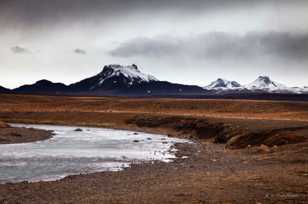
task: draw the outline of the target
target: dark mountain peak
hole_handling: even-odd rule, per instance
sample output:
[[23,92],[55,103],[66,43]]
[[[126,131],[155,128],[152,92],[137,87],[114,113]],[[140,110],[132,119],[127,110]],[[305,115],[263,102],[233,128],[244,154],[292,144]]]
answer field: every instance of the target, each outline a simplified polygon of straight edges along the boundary
[[38,86],[45,85],[49,85],[54,84],[54,83],[48,80],[44,79],[42,80],[38,80],[40,81],[35,82],[35,85],[40,85]]
[[219,78],[215,81],[222,83],[226,82],[225,81],[224,79],[220,78]]
[[262,75],[264,76],[259,76],[257,79],[257,80],[265,83],[266,84],[271,84],[272,82],[271,78],[268,76],[266,76]]
[[63,93],[67,90],[67,86],[65,84],[61,83],[54,83],[48,80],[44,79],[38,81],[33,84],[21,86],[21,87],[14,89],[14,92],[21,93],[43,93],[41,94],[48,93]]

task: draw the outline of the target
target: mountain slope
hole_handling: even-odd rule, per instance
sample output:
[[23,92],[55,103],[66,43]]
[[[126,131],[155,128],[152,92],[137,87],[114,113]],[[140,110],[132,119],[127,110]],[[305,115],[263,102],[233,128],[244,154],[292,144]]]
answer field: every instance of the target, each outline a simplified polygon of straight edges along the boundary
[[108,65],[104,66],[103,70],[99,74],[76,83],[69,86],[70,90],[77,91],[96,91],[122,89],[128,88],[134,85],[139,84],[145,82],[147,83],[153,81],[158,81],[155,77],[145,74],[140,71],[136,65],[124,66],[118,65],[112,64],[114,65]]
[[22,86],[13,90],[16,93],[31,93],[54,94],[59,94],[64,93],[68,91],[68,89],[66,85],[61,83],[54,83],[50,81],[46,80],[39,80],[41,81],[37,81],[35,84],[27,85]]
[[202,94],[204,89],[200,88],[202,87],[177,84],[172,83],[164,81],[160,81],[151,75],[145,74],[140,71],[137,66],[133,64],[129,66],[113,65],[108,65],[103,68],[102,72],[94,76],[81,81],[76,83],[69,86],[69,90],[76,93],[81,93],[83,94],[88,93],[98,95],[165,95],[169,95],[192,94]]
[[0,93],[10,93],[11,91],[11,90],[4,87],[0,86]]
[[286,86],[280,83],[273,81],[267,76],[259,76],[256,80],[249,84],[244,87],[247,89],[253,91],[257,91],[274,92],[292,92],[292,90]]

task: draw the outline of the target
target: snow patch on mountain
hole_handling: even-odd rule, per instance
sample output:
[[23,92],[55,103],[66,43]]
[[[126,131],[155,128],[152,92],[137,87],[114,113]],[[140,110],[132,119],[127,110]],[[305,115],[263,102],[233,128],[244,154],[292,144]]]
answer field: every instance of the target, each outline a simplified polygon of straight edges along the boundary
[[102,77],[100,83],[101,84],[107,79],[116,76],[120,76],[122,75],[128,79],[132,82],[136,81],[141,82],[141,81],[146,82],[155,81],[159,81],[153,76],[142,73],[138,68],[137,65],[121,66],[123,65],[111,64],[113,65],[108,65],[104,67],[103,71],[101,73]]

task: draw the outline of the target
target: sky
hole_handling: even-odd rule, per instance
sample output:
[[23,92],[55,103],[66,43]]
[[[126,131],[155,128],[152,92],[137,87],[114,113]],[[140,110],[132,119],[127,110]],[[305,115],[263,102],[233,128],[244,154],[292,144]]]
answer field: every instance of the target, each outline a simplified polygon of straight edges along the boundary
[[137,64],[141,71],[152,75],[161,80],[167,80],[173,82],[204,86],[219,78],[235,80],[242,84],[249,83],[261,75],[268,75],[274,80],[292,86],[308,86],[308,0],[221,0],[159,0],[153,1],[143,0],[0,0],[0,85],[10,88],[14,88],[24,84],[30,84],[42,79],[69,84],[99,73],[106,64]]

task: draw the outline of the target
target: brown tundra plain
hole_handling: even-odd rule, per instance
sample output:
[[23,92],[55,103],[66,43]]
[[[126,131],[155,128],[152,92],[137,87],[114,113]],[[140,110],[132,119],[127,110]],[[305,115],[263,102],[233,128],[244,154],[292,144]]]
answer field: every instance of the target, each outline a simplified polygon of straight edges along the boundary
[[177,158],[171,163],[158,162],[137,164],[118,172],[104,172],[85,175],[69,176],[59,181],[45,182],[6,184],[0,185],[0,203],[308,203],[308,102],[235,100],[179,99],[157,98],[72,97],[52,96],[4,95],[0,96],[0,144],[27,142],[46,139],[52,137],[52,133],[33,129],[17,128],[10,127],[8,123],[73,125],[123,129],[164,134],[172,137],[192,139],[193,144],[178,144]]

